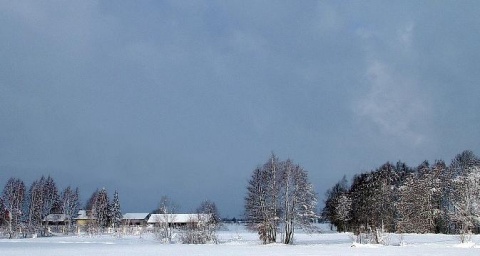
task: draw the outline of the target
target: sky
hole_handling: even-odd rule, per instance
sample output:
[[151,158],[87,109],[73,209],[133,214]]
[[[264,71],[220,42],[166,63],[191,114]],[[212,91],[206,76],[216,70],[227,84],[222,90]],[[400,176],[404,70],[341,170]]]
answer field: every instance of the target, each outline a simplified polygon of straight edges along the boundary
[[324,192],[345,175],[350,178],[355,174],[374,169],[386,162],[403,161],[414,167],[426,160],[444,159],[447,163],[457,154],[469,149],[480,155],[480,18],[480,3],[476,1],[197,1],[2,1],[0,6],[0,187],[11,177],[18,177],[28,185],[43,175],[52,175],[60,189],[69,186],[79,187],[83,203],[98,188],[106,188],[111,194],[118,189],[123,212],[145,212],[157,208],[162,196],[166,195],[178,204],[180,213],[192,211],[205,199],[215,202],[223,217],[241,217],[247,183],[254,169],[266,162],[273,151],[282,161],[289,158],[306,169],[322,204]]

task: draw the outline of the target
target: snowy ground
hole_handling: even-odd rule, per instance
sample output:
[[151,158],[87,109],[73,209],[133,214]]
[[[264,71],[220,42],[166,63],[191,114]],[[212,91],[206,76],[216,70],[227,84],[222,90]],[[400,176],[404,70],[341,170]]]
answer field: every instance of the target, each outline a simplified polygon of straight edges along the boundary
[[420,235],[407,235],[403,236],[404,245],[399,247],[400,235],[389,235],[390,246],[372,245],[357,245],[353,247],[350,234],[326,233],[309,235],[305,234],[296,234],[295,245],[283,245],[279,244],[267,245],[261,245],[255,233],[248,232],[241,225],[227,225],[225,230],[219,232],[220,244],[212,245],[202,245],[162,244],[149,235],[145,235],[141,238],[137,236],[124,236],[120,238],[108,235],[92,237],[84,236],[56,237],[12,240],[6,239],[0,239],[0,255],[4,256],[17,255],[67,255],[71,256],[96,255],[106,256],[131,255],[141,256],[148,255],[248,255],[252,256],[285,255],[412,255],[480,255],[480,236],[474,236],[469,244],[460,244],[458,237],[450,235],[438,235],[434,234]]

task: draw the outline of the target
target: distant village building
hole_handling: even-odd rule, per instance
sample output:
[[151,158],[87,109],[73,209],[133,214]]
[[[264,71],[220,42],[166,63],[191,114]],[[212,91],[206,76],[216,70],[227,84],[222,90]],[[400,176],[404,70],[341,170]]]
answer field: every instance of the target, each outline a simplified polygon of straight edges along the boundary
[[77,228],[77,232],[79,232],[87,230],[88,226],[96,223],[96,219],[93,215],[92,217],[91,211],[83,210],[79,210],[76,218],[74,218]]
[[146,226],[147,224],[147,222],[150,216],[150,213],[127,213],[123,215],[122,220],[122,224],[126,226]]
[[69,216],[65,214],[48,214],[42,221],[43,226],[48,228],[48,232],[65,232],[68,227],[70,226],[71,222],[70,216]]
[[158,225],[163,224],[167,224],[173,227],[185,226],[185,225],[194,223],[195,224],[206,223],[210,221],[213,215],[210,214],[151,214],[147,222],[149,224]]
[[56,226],[60,225],[64,226],[69,224],[70,222],[70,216],[69,216],[65,214],[49,214],[42,220],[42,224],[46,226]]

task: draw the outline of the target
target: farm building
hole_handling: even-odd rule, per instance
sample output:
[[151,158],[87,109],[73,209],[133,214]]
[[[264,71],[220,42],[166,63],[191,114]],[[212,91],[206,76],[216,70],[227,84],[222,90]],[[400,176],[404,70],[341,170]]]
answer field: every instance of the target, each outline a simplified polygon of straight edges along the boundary
[[64,214],[49,214],[42,220],[42,224],[45,226],[63,226],[68,225],[70,221],[70,217],[68,215]]
[[147,224],[147,222],[150,216],[150,213],[127,213],[123,215],[122,220],[122,224],[128,226],[146,226]]
[[163,224],[168,223],[169,226],[184,226],[190,223],[205,223],[210,221],[212,215],[210,214],[151,214],[147,222],[149,224]]
[[96,218],[93,216],[92,215],[90,211],[84,210],[79,210],[76,218],[74,218],[74,220],[76,223],[77,228],[77,232],[85,231],[88,227],[90,224],[94,224],[96,222]]

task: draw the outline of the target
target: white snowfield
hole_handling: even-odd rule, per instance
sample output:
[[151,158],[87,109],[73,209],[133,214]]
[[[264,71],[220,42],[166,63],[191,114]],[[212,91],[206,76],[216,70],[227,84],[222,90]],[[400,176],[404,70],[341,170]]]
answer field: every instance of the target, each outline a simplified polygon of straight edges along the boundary
[[173,244],[162,244],[151,235],[117,237],[112,235],[92,236],[77,236],[24,239],[0,239],[0,256],[22,256],[26,255],[47,256],[61,255],[76,256],[93,255],[108,256],[131,255],[140,256],[157,255],[227,255],[231,256],[240,255],[261,256],[276,255],[374,255],[446,255],[450,256],[463,255],[480,255],[480,236],[473,236],[471,243],[461,244],[459,238],[453,235],[421,234],[411,234],[402,236],[404,245],[400,246],[401,236],[396,234],[389,235],[389,245],[360,245],[352,243],[351,233],[318,233],[310,235],[302,233],[295,234],[295,245],[289,245],[277,244],[261,245],[256,234],[248,231],[241,225],[232,224],[225,226],[224,230],[218,232],[220,244],[195,245]]

